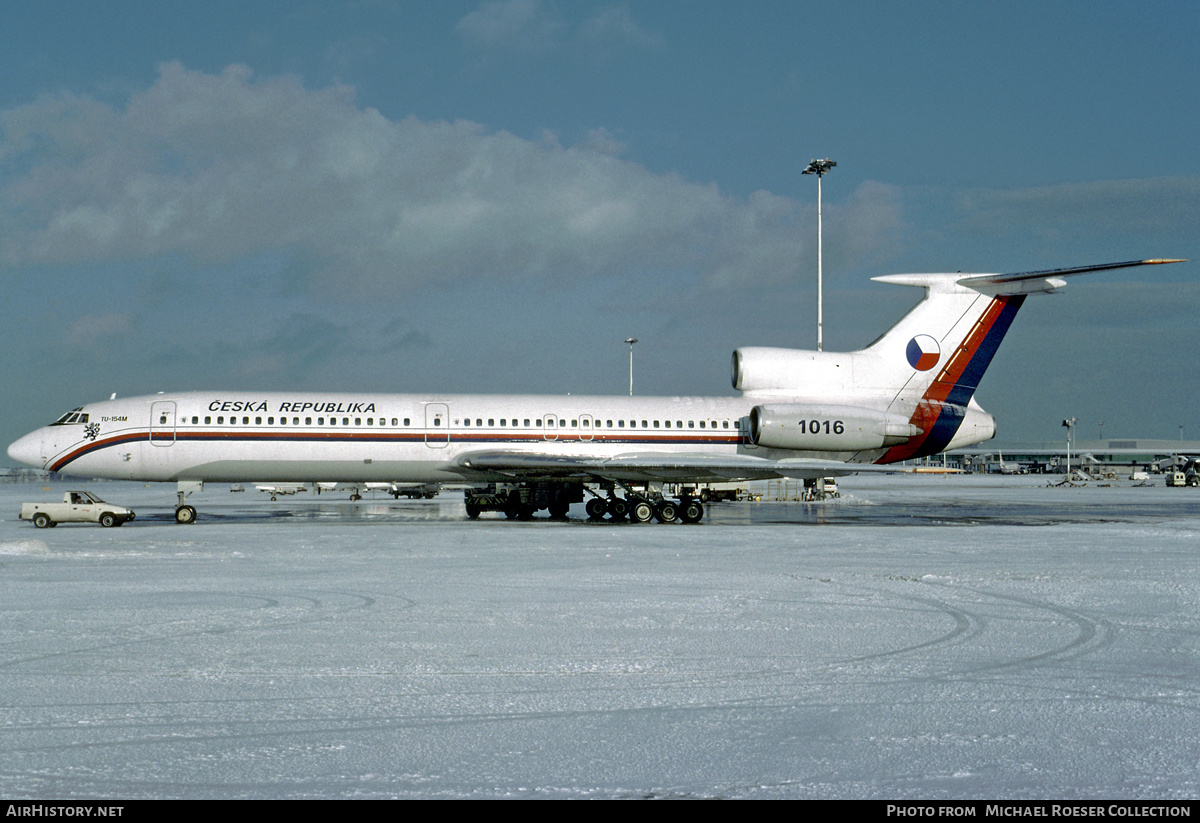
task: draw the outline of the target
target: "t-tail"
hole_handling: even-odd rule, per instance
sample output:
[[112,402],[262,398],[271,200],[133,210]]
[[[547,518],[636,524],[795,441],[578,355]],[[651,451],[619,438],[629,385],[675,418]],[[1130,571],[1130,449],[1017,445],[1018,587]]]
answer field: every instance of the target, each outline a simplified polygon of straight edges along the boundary
[[[1004,274],[933,273],[892,275],[873,278],[882,282],[925,288],[925,298],[881,337],[861,351],[841,353],[768,348],[742,348],[733,353],[733,386],[759,402],[751,412],[750,439],[755,445],[809,451],[855,449],[853,460],[894,463],[988,440],[995,435],[995,420],[974,401],[975,390],[1028,294],[1055,292],[1066,285],[1064,276],[1182,260],[1152,259],[1062,269]],[[824,419],[840,424],[841,436],[810,430]]]

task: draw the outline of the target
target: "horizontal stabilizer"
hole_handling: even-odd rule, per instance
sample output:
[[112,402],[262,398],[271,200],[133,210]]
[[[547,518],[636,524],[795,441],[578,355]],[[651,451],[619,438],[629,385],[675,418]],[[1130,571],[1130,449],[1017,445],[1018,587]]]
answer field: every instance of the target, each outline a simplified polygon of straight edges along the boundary
[[967,275],[957,280],[960,285],[993,294],[1022,294],[1055,291],[1066,284],[1061,278],[1065,276],[1140,266],[1184,262],[1182,259],[1147,259],[1114,263],[1055,269],[1013,273]]

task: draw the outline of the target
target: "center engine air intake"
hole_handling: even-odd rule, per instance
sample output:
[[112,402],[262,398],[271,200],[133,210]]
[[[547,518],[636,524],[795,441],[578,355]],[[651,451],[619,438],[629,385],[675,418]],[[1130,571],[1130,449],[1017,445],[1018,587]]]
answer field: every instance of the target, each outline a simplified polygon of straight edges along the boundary
[[818,451],[852,451],[883,448],[905,444],[912,437],[922,435],[922,430],[905,419],[867,408],[816,404],[771,404],[752,407],[750,414],[750,438],[755,445],[772,448]]

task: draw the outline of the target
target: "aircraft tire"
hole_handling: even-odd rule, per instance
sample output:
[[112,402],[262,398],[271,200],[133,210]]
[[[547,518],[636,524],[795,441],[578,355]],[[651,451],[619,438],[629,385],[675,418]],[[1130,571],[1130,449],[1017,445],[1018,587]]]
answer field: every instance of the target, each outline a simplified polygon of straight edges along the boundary
[[657,505],[655,511],[655,517],[661,523],[672,523],[677,519],[678,513],[676,505],[672,501],[664,500]]
[[185,505],[177,508],[175,512],[175,518],[177,523],[182,524],[193,524],[196,520],[197,514],[195,508]]
[[585,510],[590,520],[599,520],[603,518],[608,510],[608,506],[602,498],[592,498],[586,503]]
[[701,503],[694,500],[689,500],[682,503],[680,509],[680,515],[683,522],[689,524],[698,522],[702,519],[704,511]]
[[630,519],[639,523],[645,523],[650,521],[654,515],[654,508],[647,500],[636,500],[632,505],[630,509]]
[[629,501],[618,497],[614,497],[607,502],[607,509],[613,521],[622,521],[627,519],[630,515],[630,505]]

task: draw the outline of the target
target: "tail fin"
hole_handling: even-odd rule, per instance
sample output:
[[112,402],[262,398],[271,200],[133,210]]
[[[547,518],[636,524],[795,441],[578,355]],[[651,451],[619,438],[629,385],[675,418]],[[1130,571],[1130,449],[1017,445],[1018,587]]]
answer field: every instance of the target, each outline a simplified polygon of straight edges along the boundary
[[[896,275],[874,278],[878,281],[926,287],[926,298],[888,332],[862,352],[881,368],[904,380],[889,404],[889,412],[907,415],[911,423],[922,430],[924,434],[890,450],[879,462],[891,462],[938,453],[954,443],[965,417],[982,412],[972,401],[976,388],[1028,293],[1052,293],[1066,285],[1063,276],[1144,265],[1182,261],[1155,259],[1042,271],[1002,274],[971,274]],[[964,444],[987,438],[959,436]],[[906,362],[912,371],[896,370],[896,364]]]
[[771,401],[837,403],[885,411],[892,418],[906,419],[923,432],[904,445],[890,448],[878,462],[894,462],[988,439],[994,434],[994,421],[972,401],[978,384],[1028,294],[1053,292],[1065,286],[1065,276],[1113,269],[1182,261],[1154,259],[1062,269],[1004,274],[907,274],[876,277],[877,281],[925,288],[925,298],[873,344],[858,352],[842,353],[744,347],[733,354],[733,385],[744,393]]

